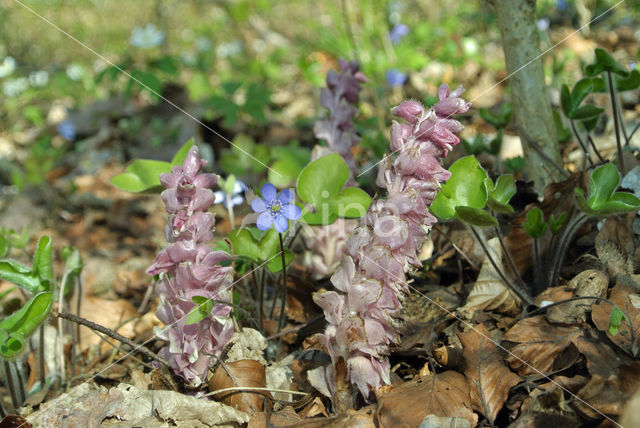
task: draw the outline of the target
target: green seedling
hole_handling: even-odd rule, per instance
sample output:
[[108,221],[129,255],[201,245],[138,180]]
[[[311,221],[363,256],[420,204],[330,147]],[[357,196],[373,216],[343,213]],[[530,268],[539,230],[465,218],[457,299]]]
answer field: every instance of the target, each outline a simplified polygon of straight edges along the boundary
[[527,220],[522,225],[526,233],[533,238],[541,238],[545,233],[547,229],[548,224],[544,221],[542,211],[538,207],[534,207],[527,212]]
[[553,235],[558,235],[561,231],[564,225],[567,218],[567,217],[566,213],[562,213],[557,219],[552,213],[551,215],[548,222],[549,226],[549,229]]
[[306,211],[301,220],[311,225],[332,224],[338,218],[360,218],[366,213],[371,203],[371,197],[359,187],[344,187],[349,177],[349,170],[343,158],[337,152],[318,159],[310,163],[301,171],[296,184],[297,192],[301,200],[310,205],[314,211]]
[[640,200],[631,193],[621,192],[615,192],[620,182],[620,174],[617,168],[610,162],[595,169],[590,178],[588,199],[586,198],[584,190],[579,188],[575,188],[575,195],[578,207],[581,211],[589,216],[604,216],[628,212],[640,209]]
[[514,210],[512,206],[508,204],[511,199],[516,193],[517,191],[514,179],[512,174],[506,174],[498,177],[495,186],[489,178],[486,183],[489,191],[488,207],[495,212],[505,214],[513,214]]

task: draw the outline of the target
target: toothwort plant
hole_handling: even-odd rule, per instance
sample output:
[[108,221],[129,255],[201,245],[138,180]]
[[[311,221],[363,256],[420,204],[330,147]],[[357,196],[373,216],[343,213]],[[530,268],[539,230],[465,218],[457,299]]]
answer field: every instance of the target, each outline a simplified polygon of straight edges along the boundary
[[395,116],[405,119],[408,123],[394,122],[391,129],[390,147],[397,157],[386,156],[379,170],[376,184],[387,189],[387,197],[373,202],[364,218],[347,242],[347,252],[331,281],[337,290],[315,293],[313,299],[323,310],[328,323],[327,330],[316,339],[325,347],[333,364],[309,372],[309,379],[312,385],[325,395],[331,397],[336,411],[341,412],[353,406],[354,394],[353,385],[367,401],[372,399],[372,390],[390,382],[388,347],[390,343],[397,343],[395,320],[408,287],[405,271],[421,266],[416,254],[437,219],[427,211],[440,188],[440,182],[449,179],[450,173],[439,163],[459,140],[456,134],[464,127],[450,115],[466,112],[471,106],[459,97],[465,90],[461,87],[451,92],[446,84],[440,87],[438,93],[439,101],[429,110],[417,101],[407,101],[391,110]]
[[[156,315],[167,326],[157,331],[157,336],[169,342],[159,354],[169,361],[173,370],[191,386],[196,387],[206,380],[206,375],[212,359],[218,356],[233,334],[234,328],[230,317],[231,307],[223,303],[231,300],[232,268],[218,265],[221,261],[230,259],[229,255],[220,251],[213,251],[206,243],[212,239],[215,219],[207,210],[212,204],[215,197],[211,188],[219,180],[215,174],[199,173],[206,163],[200,156],[195,145],[189,152],[182,166],[174,166],[170,173],[160,174],[160,180],[165,189],[161,195],[170,216],[166,231],[166,238],[169,243],[158,255],[146,272],[150,275],[159,275],[157,291],[160,296],[160,305]],[[185,317],[196,305],[193,298],[201,296],[214,302],[213,309],[209,315],[196,323],[187,325]]]
[[[361,71],[357,61],[348,62],[342,58],[339,63],[341,70],[340,74],[329,70],[326,81],[328,86],[321,91],[321,103],[329,112],[326,118],[317,121],[314,129],[316,137],[325,141],[327,146],[316,145],[312,152],[312,161],[335,151],[342,156],[350,171],[349,178],[345,186],[356,186],[354,177],[357,173],[357,168],[350,149],[360,141],[354,130],[353,121],[358,112],[356,105],[358,101],[362,83],[366,83],[367,79]],[[305,255],[305,264],[311,271],[316,278],[323,278],[333,273],[346,249],[346,240],[358,223],[353,220],[338,219],[334,223],[320,227],[305,229],[303,234],[306,245],[309,250]]]
[[326,79],[327,87],[321,90],[321,104],[328,110],[329,114],[325,119],[317,121],[314,128],[316,138],[324,140],[328,146],[315,146],[312,152],[312,160],[316,159],[334,152],[338,153],[342,156],[350,170],[350,175],[347,185],[355,185],[354,177],[357,173],[357,167],[350,149],[361,140],[356,134],[353,125],[353,120],[358,112],[356,105],[359,100],[360,85],[368,80],[359,69],[358,61],[349,62],[341,58],[339,64],[342,72],[329,71]]

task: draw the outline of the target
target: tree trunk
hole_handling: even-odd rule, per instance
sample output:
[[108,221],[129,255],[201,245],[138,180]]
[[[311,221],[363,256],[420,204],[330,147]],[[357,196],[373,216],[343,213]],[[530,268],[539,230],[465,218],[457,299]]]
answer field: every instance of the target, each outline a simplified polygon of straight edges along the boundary
[[507,70],[509,74],[508,82],[510,86],[516,123],[520,134],[529,178],[534,181],[534,187],[540,195],[547,184],[560,179],[559,173],[539,152],[531,143],[535,143],[547,157],[558,165],[562,163],[550,102],[548,97],[540,55],[539,39],[535,13],[535,0],[488,0],[497,10],[499,26],[501,31]]

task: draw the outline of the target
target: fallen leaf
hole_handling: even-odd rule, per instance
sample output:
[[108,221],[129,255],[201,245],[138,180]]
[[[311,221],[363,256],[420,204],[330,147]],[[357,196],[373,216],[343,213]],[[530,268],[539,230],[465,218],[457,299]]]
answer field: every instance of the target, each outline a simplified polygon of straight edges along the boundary
[[[110,300],[95,296],[86,296],[82,301],[81,305],[80,316],[110,329],[115,330],[120,334],[130,339],[134,338],[134,319],[136,315],[136,309],[131,303],[124,299]],[[101,338],[97,334],[87,327],[81,326],[80,331],[80,345],[81,350],[86,350],[91,346],[101,343]],[[110,346],[105,344],[104,346]]]
[[[522,319],[503,335],[503,341],[511,342],[515,344],[510,350],[510,354],[505,358],[510,366],[522,376],[527,376],[531,375],[535,378],[540,378],[556,370],[565,368],[573,364],[573,362],[568,363],[559,357],[572,345],[571,341],[580,335],[581,331],[577,327],[571,326],[561,326],[550,324],[543,315]],[[564,362],[556,365],[556,360]]]
[[636,212],[632,211],[622,216],[611,216],[605,219],[595,239],[596,249],[604,241],[612,241],[619,245],[626,253],[632,255],[635,251],[635,246],[633,240],[633,234],[629,233],[629,231],[633,230],[633,222],[636,217]]
[[473,413],[467,382],[465,376],[453,371],[447,371],[442,373],[426,376],[400,385],[383,395],[378,396],[377,419],[381,428],[411,427],[417,427],[428,414],[445,417],[462,418],[468,420],[473,427],[477,422],[477,415]]
[[[209,390],[213,392],[224,389],[238,387],[255,387],[266,388],[265,372],[265,368],[260,362],[253,360],[240,360],[220,365],[217,369],[212,377],[208,382]],[[265,400],[265,396],[272,397],[269,393],[265,391],[254,392],[249,390],[240,390],[236,391],[228,391],[213,395],[215,399],[247,413],[252,414],[262,411]]]
[[480,325],[465,333],[457,333],[463,347],[463,355],[465,363],[464,373],[467,378],[470,389],[471,402],[474,410],[485,416],[493,426],[497,415],[508,397],[510,388],[520,382],[521,378],[516,374],[510,371],[500,356],[497,348],[489,336],[489,332],[484,325]]
[[32,428],[32,426],[24,417],[17,415],[6,415],[0,422],[0,428]]
[[[479,310],[490,311],[513,315],[519,313],[519,304],[517,298],[513,296],[496,271],[489,259],[485,257],[479,275],[467,298],[465,305],[459,309],[459,313],[468,319],[472,318],[474,313]],[[489,247],[492,251],[493,260],[500,266],[502,258],[502,252],[497,237],[488,241]]]
[[[585,270],[573,278],[569,283],[566,288],[574,291],[573,295],[565,296],[564,300],[572,297],[602,297],[607,290],[609,279],[603,272],[596,270]],[[546,316],[549,321],[562,324],[578,324],[586,322],[586,314],[590,312],[593,304],[595,300],[588,299],[576,300],[552,307],[548,309]],[[544,300],[557,302],[564,299],[556,297],[555,299],[544,298]]]
[[615,278],[620,274],[629,275],[633,273],[634,268],[632,255],[625,250],[620,244],[608,239],[596,240],[595,246],[596,252],[599,259],[606,267],[608,273],[611,278]]
[[574,405],[586,416],[593,419],[598,419],[602,418],[602,414],[613,416],[618,416],[622,414],[623,407],[635,390],[640,384],[640,362],[635,362],[631,365],[623,365],[619,367],[620,372],[618,376],[612,374],[607,378],[597,375],[592,376],[591,380],[579,391],[577,395],[581,400],[574,400]]
[[620,419],[620,424],[624,427],[640,427],[640,387],[633,395],[631,399],[627,402],[624,408],[622,415]]
[[518,272],[522,275],[532,266],[532,239],[525,231],[522,224],[527,221],[527,211],[523,211],[519,216],[512,221],[510,232],[504,238],[504,243],[511,255]]
[[619,282],[611,291],[609,299],[626,315],[627,319],[622,320],[619,331],[616,335],[612,335],[609,331],[609,320],[613,308],[609,303],[603,302],[594,303],[592,309],[592,318],[594,323],[598,329],[606,333],[609,338],[628,353],[636,357],[640,354],[640,345],[639,341],[640,329],[640,310],[633,305],[629,297],[630,296],[637,293],[633,287]]

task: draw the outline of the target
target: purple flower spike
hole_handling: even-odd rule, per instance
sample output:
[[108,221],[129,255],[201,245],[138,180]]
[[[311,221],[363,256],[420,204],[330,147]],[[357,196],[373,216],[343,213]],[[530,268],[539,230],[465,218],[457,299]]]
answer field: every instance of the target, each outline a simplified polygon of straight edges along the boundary
[[205,242],[212,240],[215,217],[207,211],[214,200],[214,194],[210,189],[218,180],[217,175],[200,173],[206,162],[201,159],[195,145],[189,152],[183,165],[173,167],[171,173],[161,174],[160,180],[165,189],[161,195],[170,216],[166,231],[166,237],[169,244],[158,255],[146,273],[150,275],[159,275],[156,288],[161,300],[156,315],[167,326],[157,332],[158,337],[169,343],[159,352],[170,364],[174,372],[194,388],[204,382],[212,360],[218,356],[233,334],[234,326],[230,317],[231,307],[227,304],[215,303],[211,314],[197,323],[187,325],[185,318],[196,305],[192,297],[199,296],[222,302],[231,302],[232,267],[222,267],[219,262],[231,258],[226,253],[212,250]]
[[261,230],[268,230],[273,224],[277,232],[282,233],[288,229],[288,220],[298,220],[301,216],[301,209],[293,203],[295,197],[294,192],[290,189],[284,189],[278,194],[274,185],[270,183],[266,183],[261,189],[262,198],[257,198],[252,201],[251,206],[254,211],[260,214],[257,219],[257,227]]

